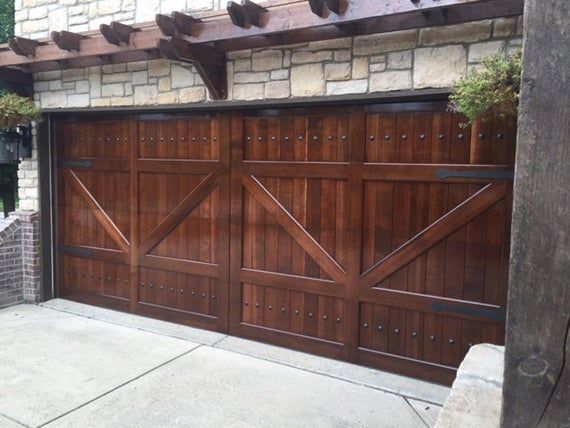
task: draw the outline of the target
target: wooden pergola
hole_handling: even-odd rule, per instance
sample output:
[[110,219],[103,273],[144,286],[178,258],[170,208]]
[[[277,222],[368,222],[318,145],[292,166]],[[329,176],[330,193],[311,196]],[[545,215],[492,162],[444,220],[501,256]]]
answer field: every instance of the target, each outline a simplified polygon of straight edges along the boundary
[[24,95],[32,96],[32,73],[165,58],[192,63],[201,76],[213,99],[227,98],[226,52],[245,49],[267,47],[425,27],[446,25],[522,14],[524,0],[270,0],[262,6],[247,0],[239,2],[229,1],[226,11],[216,11],[196,17],[177,12],[168,15],[158,14],[154,22],[131,25],[115,22],[101,25],[98,31],[75,33],[64,30],[51,32],[51,37],[34,40],[16,36],[6,44],[0,45],[0,79],[9,89]]

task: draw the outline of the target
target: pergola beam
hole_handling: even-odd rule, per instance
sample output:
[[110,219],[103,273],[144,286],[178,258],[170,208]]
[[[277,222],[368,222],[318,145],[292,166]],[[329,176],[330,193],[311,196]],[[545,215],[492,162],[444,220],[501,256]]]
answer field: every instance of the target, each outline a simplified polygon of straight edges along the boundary
[[[8,44],[0,45],[0,68],[16,68],[27,73],[154,59],[165,56],[168,49],[177,49],[171,55],[179,59],[194,62],[215,98],[224,97],[226,82],[221,83],[219,76],[225,76],[225,66],[221,65],[220,54],[230,51],[290,44],[466,22],[522,14],[524,0],[396,0],[385,1],[365,0],[294,0],[271,0],[265,8],[248,0],[237,3],[230,2],[227,16],[222,10],[199,19],[176,12],[171,15],[157,15],[156,22],[130,26],[116,22],[101,26],[100,32],[73,33],[68,31],[52,32],[52,39],[34,40],[15,38]],[[160,41],[164,36],[171,38],[169,47]]]
[[[522,14],[523,0],[426,0],[415,6],[410,0],[394,0],[390,2],[381,2],[366,0],[351,0],[345,13],[341,16],[333,15],[323,19],[311,13],[306,2],[293,2],[290,7],[280,7],[272,8],[259,16],[259,27],[244,29],[235,26],[228,17],[193,23],[192,36],[182,34],[183,39],[191,44],[214,44],[218,50],[227,51],[281,44],[320,40],[435,25],[441,25],[496,17]],[[9,66],[23,66],[42,62],[61,61],[77,57],[113,55],[125,51],[151,51],[156,49],[158,40],[164,36],[158,25],[147,25],[131,34],[128,44],[121,46],[109,43],[102,34],[78,34],[62,31],[55,36],[62,48],[54,43],[47,43],[36,46],[35,57],[27,57],[15,54],[6,45],[0,46],[0,67]],[[427,18],[422,15],[422,11],[435,10],[443,7],[448,7],[447,16],[432,14]]]

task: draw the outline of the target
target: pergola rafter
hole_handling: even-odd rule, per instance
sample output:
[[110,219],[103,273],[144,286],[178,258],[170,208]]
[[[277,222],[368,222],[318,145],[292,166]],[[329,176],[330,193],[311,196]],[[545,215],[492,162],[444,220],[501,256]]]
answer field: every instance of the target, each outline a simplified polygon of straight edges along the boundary
[[216,12],[198,18],[175,11],[171,16],[159,14],[154,22],[129,26],[116,22],[101,25],[100,30],[80,33],[65,31],[53,32],[51,39],[32,40],[19,37],[12,38],[8,44],[0,45],[0,70],[10,70],[9,76],[15,73],[29,74],[44,71],[164,58],[193,62],[215,100],[226,98],[225,52],[244,49],[266,47],[423,27],[443,25],[522,14],[524,0],[404,0],[381,1],[361,0],[272,0],[262,6],[246,0],[239,3],[229,1],[226,13]]

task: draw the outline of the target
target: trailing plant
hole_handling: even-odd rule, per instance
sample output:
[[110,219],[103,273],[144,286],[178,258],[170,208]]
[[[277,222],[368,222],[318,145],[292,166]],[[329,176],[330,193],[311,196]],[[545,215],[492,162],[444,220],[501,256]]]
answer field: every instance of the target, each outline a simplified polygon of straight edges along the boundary
[[31,99],[13,94],[7,94],[0,97],[0,128],[10,128],[22,123],[36,121],[40,121],[42,117],[40,108]]
[[[15,209],[15,197],[17,186],[17,165],[9,164],[0,164],[0,198],[3,202],[3,208],[5,215]],[[0,0],[0,43],[6,43],[9,37],[13,36],[14,30],[14,8],[15,2],[11,0]],[[0,84],[0,96],[7,93],[6,89]]]
[[520,50],[506,58],[501,55],[495,55],[484,60],[482,69],[473,73],[460,81],[451,92],[449,110],[461,113],[466,116],[468,123],[462,125],[466,127],[478,119],[485,120],[498,117],[505,120],[517,121],[522,68],[522,54]]

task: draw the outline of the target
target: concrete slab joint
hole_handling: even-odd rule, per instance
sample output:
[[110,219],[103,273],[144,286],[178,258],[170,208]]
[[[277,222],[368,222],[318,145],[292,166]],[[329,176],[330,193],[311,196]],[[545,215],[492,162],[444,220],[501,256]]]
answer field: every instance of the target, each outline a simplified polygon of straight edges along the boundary
[[10,214],[8,218],[0,220],[0,308],[26,302],[34,303],[40,300],[39,221],[39,214],[34,211],[17,211]]

